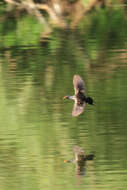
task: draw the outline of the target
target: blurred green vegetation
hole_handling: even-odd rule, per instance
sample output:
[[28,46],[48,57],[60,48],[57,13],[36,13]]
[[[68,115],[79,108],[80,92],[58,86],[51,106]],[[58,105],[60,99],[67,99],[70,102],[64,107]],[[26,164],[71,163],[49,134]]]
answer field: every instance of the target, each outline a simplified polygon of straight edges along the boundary
[[[92,56],[94,56],[94,54],[90,52],[91,48],[96,49],[100,48],[104,45],[106,49],[107,47],[113,45],[115,45],[110,43],[113,42],[111,43],[119,44],[119,46],[123,46],[125,41],[123,40],[127,33],[127,24],[126,19],[125,12],[122,7],[115,7],[111,9],[107,8],[103,9],[97,9],[91,13],[84,17],[74,31],[72,29],[72,36],[75,33],[78,37],[83,39],[84,37],[84,41],[82,41],[82,45],[84,46],[86,42],[87,38],[88,40],[90,35],[92,39],[96,39],[96,43],[93,44],[97,47],[95,48],[92,46],[93,47],[89,47],[89,51]],[[7,16],[6,13],[2,12],[3,11],[1,8],[0,12],[1,16],[0,23],[0,36],[1,34],[0,42],[0,46],[1,48],[14,46],[24,46],[35,45],[33,46],[39,45],[40,41],[42,41],[43,32],[45,31],[45,27],[43,24],[39,23],[37,19],[34,17],[27,14],[22,15],[21,17]],[[58,29],[54,28],[51,34],[50,33],[47,37],[52,39],[55,38],[55,40],[52,40],[48,43],[50,43],[50,47],[54,49],[58,48],[58,45],[61,45],[61,38],[59,34],[57,33],[61,33],[63,29]]]

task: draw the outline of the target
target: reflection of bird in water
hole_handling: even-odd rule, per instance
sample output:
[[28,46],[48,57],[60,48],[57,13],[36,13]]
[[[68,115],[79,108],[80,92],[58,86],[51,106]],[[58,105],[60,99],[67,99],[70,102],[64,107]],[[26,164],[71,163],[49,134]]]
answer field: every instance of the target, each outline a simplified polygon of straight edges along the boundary
[[78,146],[74,146],[73,150],[75,155],[75,158],[72,160],[66,160],[63,162],[68,163],[74,163],[76,164],[76,168],[75,173],[77,176],[80,175],[84,175],[85,171],[85,167],[86,161],[91,160],[95,159],[94,158],[94,154],[85,155],[84,151]]
[[72,116],[76,116],[80,115],[83,111],[86,104],[87,103],[93,105],[93,99],[90,97],[86,97],[85,92],[85,85],[83,80],[82,79],[79,75],[74,75],[73,79],[73,83],[75,92],[75,95],[73,96],[68,96],[70,95],[64,96],[64,99],[71,99],[75,101],[74,106],[72,113]]

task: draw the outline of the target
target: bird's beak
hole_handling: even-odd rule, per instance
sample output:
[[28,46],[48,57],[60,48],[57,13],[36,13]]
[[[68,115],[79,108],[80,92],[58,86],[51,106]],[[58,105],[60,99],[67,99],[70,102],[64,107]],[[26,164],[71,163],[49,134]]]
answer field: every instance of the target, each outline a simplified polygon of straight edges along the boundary
[[68,160],[64,160],[64,163],[70,163],[70,161]]
[[64,96],[63,99],[67,99],[67,96]]

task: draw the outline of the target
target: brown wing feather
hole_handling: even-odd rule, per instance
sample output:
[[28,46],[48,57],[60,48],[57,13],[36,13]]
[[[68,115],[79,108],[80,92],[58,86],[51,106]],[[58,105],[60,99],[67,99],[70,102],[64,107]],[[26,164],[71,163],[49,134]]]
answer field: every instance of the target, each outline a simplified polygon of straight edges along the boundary
[[81,77],[78,75],[74,75],[73,79],[73,83],[75,92],[75,96],[80,90],[80,92],[85,93],[85,84]]
[[76,117],[77,116],[81,114],[84,110],[85,105],[85,101],[82,105],[78,105],[77,100],[76,98],[72,112],[72,116]]

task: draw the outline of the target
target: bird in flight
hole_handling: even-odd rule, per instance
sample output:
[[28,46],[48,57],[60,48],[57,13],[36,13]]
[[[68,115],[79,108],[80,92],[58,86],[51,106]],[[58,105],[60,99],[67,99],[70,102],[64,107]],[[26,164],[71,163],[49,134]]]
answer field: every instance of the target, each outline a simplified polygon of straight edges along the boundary
[[91,105],[95,104],[93,103],[93,99],[90,97],[86,97],[85,83],[84,82],[80,76],[78,75],[74,75],[73,79],[73,83],[75,92],[75,95],[71,96],[70,95],[64,96],[64,99],[70,99],[74,100],[74,106],[72,112],[72,116],[74,116],[75,117],[80,115],[84,110],[85,106],[87,103]]

